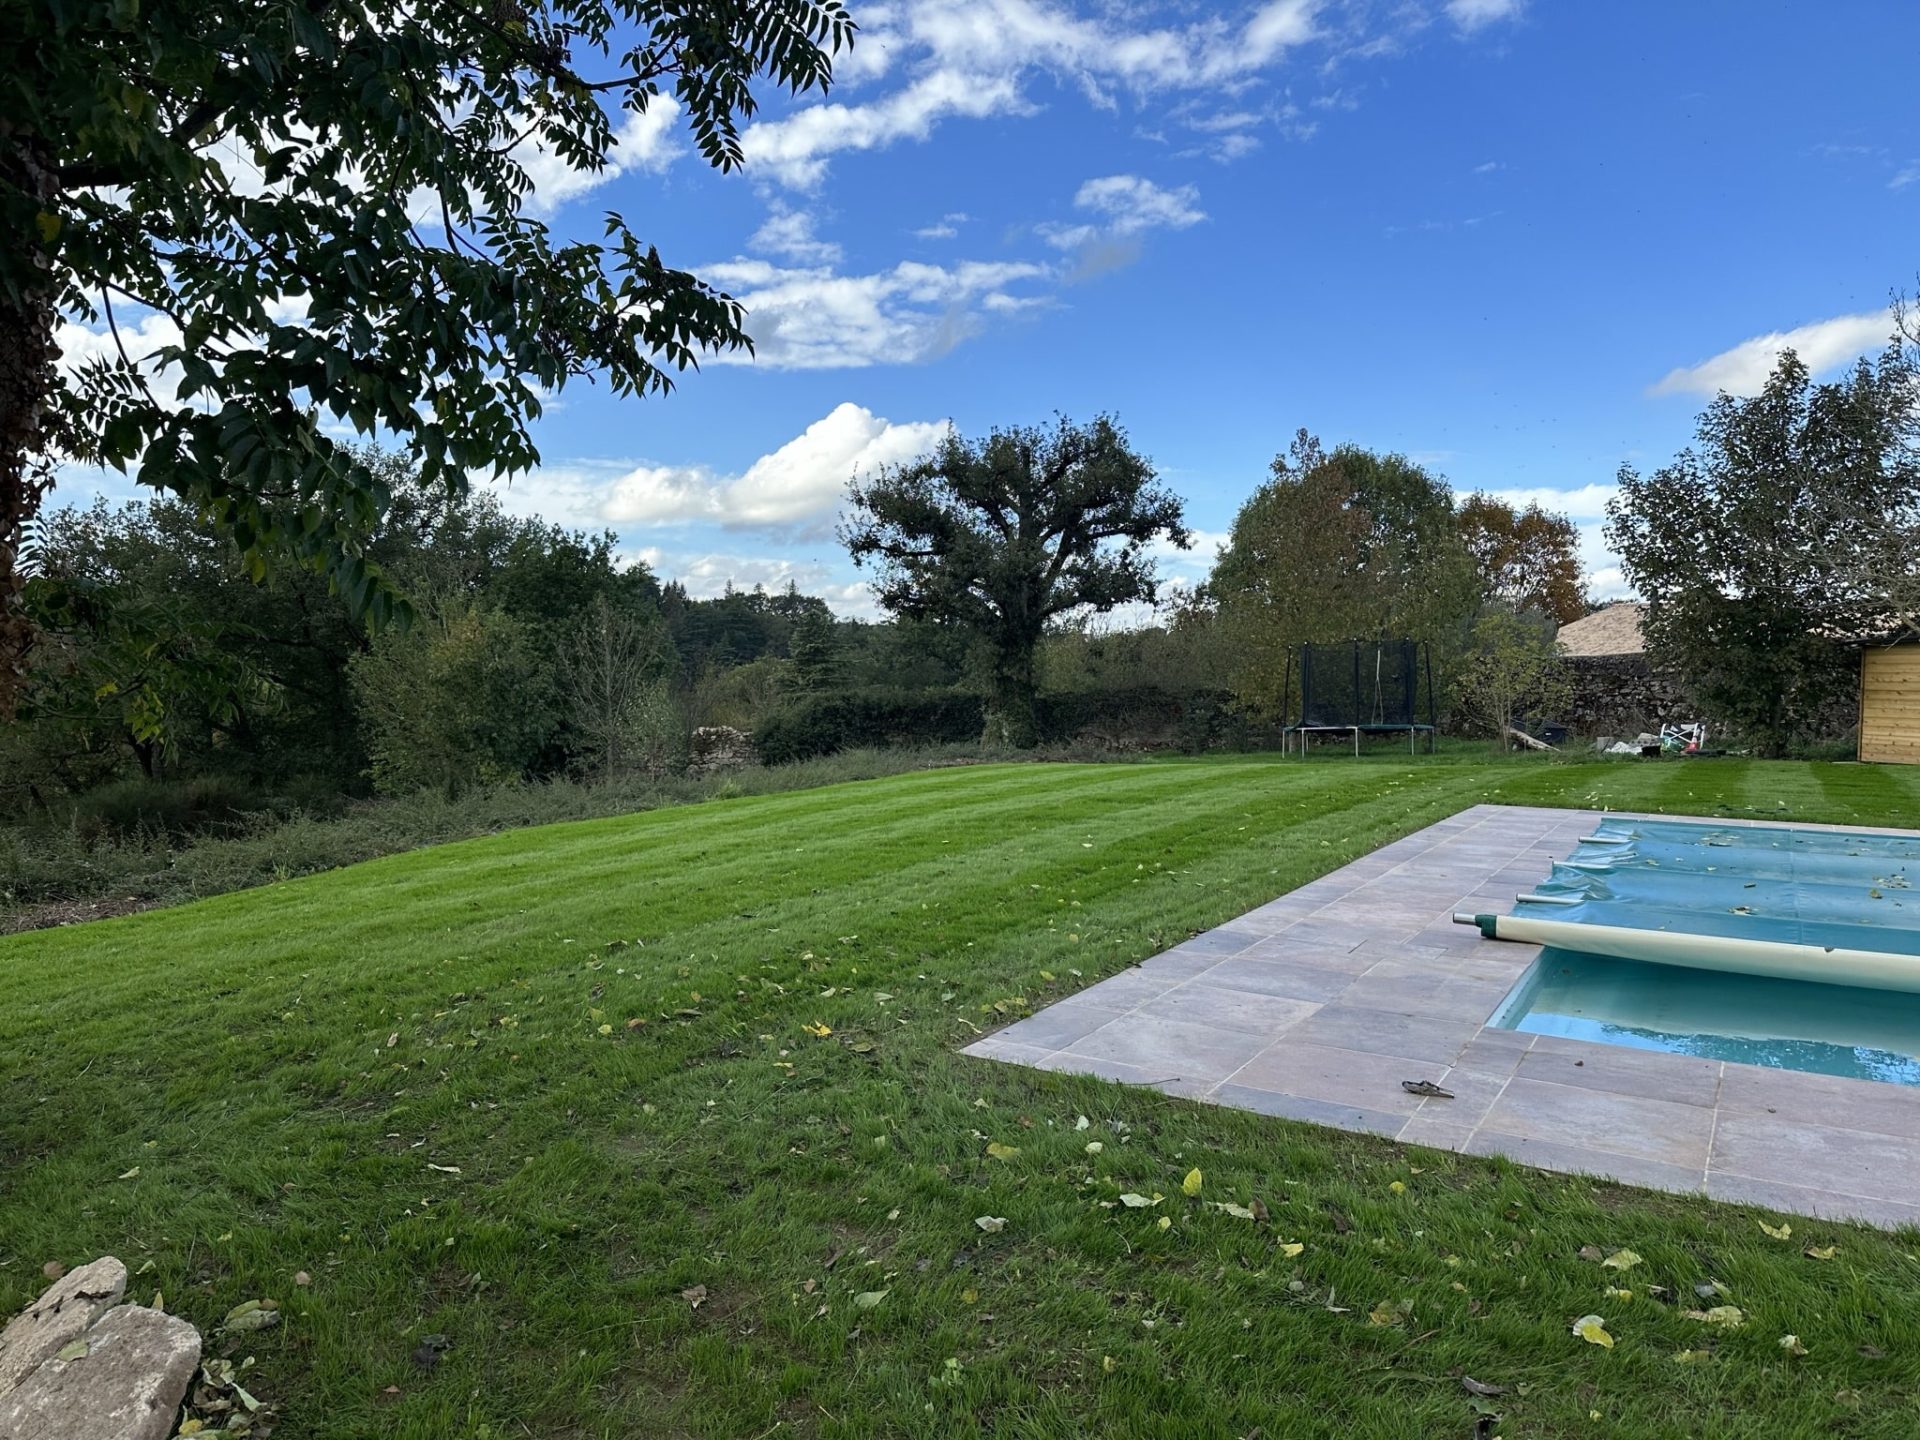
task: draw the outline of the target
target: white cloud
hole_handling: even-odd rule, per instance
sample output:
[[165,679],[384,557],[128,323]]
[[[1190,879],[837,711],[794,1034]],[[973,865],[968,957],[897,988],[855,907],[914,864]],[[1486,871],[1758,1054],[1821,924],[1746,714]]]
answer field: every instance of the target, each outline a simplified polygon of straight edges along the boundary
[[912,232],[919,239],[954,239],[959,233],[959,226],[969,221],[971,217],[965,212],[955,212],[946,213],[938,223],[917,229]]
[[839,244],[820,240],[814,233],[814,218],[808,211],[776,209],[748,241],[748,248],[777,255],[805,265],[833,264],[841,258],[842,250]]
[[1885,345],[1893,332],[1893,321],[1885,310],[1833,317],[1789,330],[1758,335],[1694,365],[1672,370],[1651,388],[1653,394],[1694,394],[1712,396],[1722,391],[1748,397],[1760,393],[1782,350],[1791,348],[1816,375]]
[[1896,190],[1902,189],[1920,180],[1920,162],[1908,165],[1896,173],[1888,182],[1888,188]]
[[727,590],[750,591],[757,587],[772,592],[784,590],[791,581],[803,593],[823,598],[836,614],[844,618],[879,619],[879,610],[869,584],[856,580],[850,581],[834,569],[817,561],[770,555],[672,551],[657,547],[647,547],[621,556],[642,561],[663,581],[678,581],[695,600],[721,597]]
[[155,312],[147,312],[136,319],[120,319],[117,342],[112,328],[95,329],[74,320],[63,320],[56,329],[55,341],[60,351],[59,368],[70,378],[95,361],[118,362],[124,347],[126,358],[145,374],[150,391],[161,404],[172,404],[179,373],[172,369],[162,371],[151,359],[158,349],[182,343],[182,332],[169,317]]
[[593,461],[546,466],[498,490],[510,511],[583,527],[714,525],[730,529],[774,531],[789,537],[824,533],[838,512],[850,479],[923,456],[947,431],[946,421],[894,423],[848,401],[736,475],[722,475],[703,465],[672,466]]
[[[1096,104],[1113,105],[1110,86],[1141,96],[1180,91],[1219,91],[1254,77],[1293,50],[1322,36],[1316,21],[1324,0],[1267,0],[1236,21],[1217,14],[1177,28],[1137,28],[1108,13],[1086,18],[1047,0],[920,0],[903,8],[886,10],[880,28],[884,58],[857,70],[858,79],[876,78],[906,63],[913,76],[891,93],[864,103],[811,103],[784,117],[757,122],[742,134],[750,171],[798,189],[818,185],[833,154],[881,148],[902,140],[923,140],[945,119],[1029,114],[1038,107],[1025,94],[1025,81],[1039,71],[1078,85]],[[853,47],[856,58],[869,38]]]
[[785,268],[760,260],[742,258],[701,268],[702,276],[728,290],[747,307],[746,329],[755,342],[754,354],[730,353],[709,357],[709,362],[803,369],[853,367],[882,363],[915,363],[937,357],[980,329],[982,310],[1005,312],[1031,304],[1033,299],[1009,293],[1007,287],[1050,276],[1049,267],[1032,262],[960,262],[947,267],[907,261],[880,272],[844,276],[825,266]]
[[1502,162],[1494,160],[1488,160],[1473,167],[1473,174],[1486,174],[1495,172],[1505,168]]
[[1524,0],[1447,0],[1445,8],[1449,18],[1463,30],[1472,31],[1493,23],[1518,17],[1524,7]]
[[1094,222],[1066,225],[1050,222],[1037,227],[1041,236],[1056,249],[1079,252],[1079,263],[1071,278],[1084,278],[1132,260],[1137,252],[1139,237],[1151,228],[1187,228],[1208,218],[1198,207],[1198,190],[1190,185],[1167,189],[1135,175],[1116,175],[1085,181],[1075,195],[1074,206],[1097,217]]

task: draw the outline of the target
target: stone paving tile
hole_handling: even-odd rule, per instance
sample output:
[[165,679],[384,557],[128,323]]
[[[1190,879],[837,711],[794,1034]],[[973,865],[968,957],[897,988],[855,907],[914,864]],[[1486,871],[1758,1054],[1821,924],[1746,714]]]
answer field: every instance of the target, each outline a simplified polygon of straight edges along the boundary
[[1911,1140],[1920,1140],[1920,1096],[1910,1087],[1737,1064],[1726,1065],[1719,1099],[1723,1112],[1759,1112],[1781,1123],[1835,1125],[1846,1129],[1881,1133]]
[[1194,980],[1149,1003],[1148,1012],[1156,1018],[1211,1026],[1218,1029],[1251,1033],[1272,1040],[1319,1010],[1320,1002],[1257,993]]
[[1427,1078],[1436,1068],[1421,1059],[1344,1049],[1306,1042],[1295,1033],[1260,1053],[1228,1078],[1235,1087],[1295,1095],[1307,1099],[1410,1117],[1423,1102],[1401,1089],[1401,1080]]
[[1711,1172],[1794,1185],[1815,1176],[1832,1191],[1868,1198],[1906,1202],[1920,1194],[1920,1154],[1910,1142],[1890,1135],[1807,1124],[1781,1124],[1775,1116],[1731,1111],[1720,1115],[1712,1146]]
[[1689,1193],[1703,1191],[1703,1172],[1700,1168],[1666,1163],[1652,1159],[1590,1149],[1574,1144],[1506,1134],[1483,1128],[1475,1132],[1464,1148],[1464,1153],[1480,1156],[1500,1156],[1528,1165],[1569,1174],[1585,1174],[1649,1188]]
[[1770,1210],[1836,1220],[1849,1220],[1890,1227],[1920,1225],[1920,1205],[1896,1201],[1844,1195],[1807,1187],[1756,1180],[1749,1177],[1708,1172],[1705,1191],[1712,1198],[1726,1202],[1753,1205]]
[[1369,1053],[1412,1057],[1431,1065],[1450,1065],[1479,1029],[1477,1023],[1336,1003],[1324,1006],[1292,1032],[1301,1041]]
[[1102,1005],[1083,998],[1099,992],[1097,985],[1093,990],[1052,1005],[995,1033],[992,1039],[1041,1049],[1048,1052],[1058,1050],[1122,1017],[1127,1011],[1118,1005]]
[[1094,1031],[1067,1047],[1074,1058],[1120,1062],[1154,1074],[1160,1079],[1221,1081],[1243,1066],[1271,1042],[1271,1037],[1134,1013]]
[[[967,1047],[968,1055],[1158,1087],[1163,1092],[1432,1146],[1772,1208],[1891,1225],[1920,1224],[1920,1095],[1904,1088],[1482,1027],[1537,955],[1537,947],[1484,941],[1473,928],[1451,923],[1454,911],[1504,913],[1601,819],[1596,813],[1479,805],[1380,850]],[[1401,1079],[1434,1079],[1456,1093],[1456,1101],[1422,1100],[1399,1090]]]
[[1617,1094],[1658,1099],[1711,1108],[1718,1098],[1721,1063],[1717,1061],[1544,1036],[1520,1060],[1517,1073],[1527,1080],[1557,1083]]
[[1587,1149],[1704,1172],[1714,1131],[1714,1112],[1707,1108],[1514,1077],[1482,1123],[1485,1129],[1522,1139],[1568,1143]]
[[1213,1090],[1209,1098],[1218,1103],[1266,1115],[1314,1123],[1341,1129],[1394,1137],[1409,1121],[1404,1115],[1269,1091],[1228,1082]]
[[1464,1151],[1471,1138],[1475,1127],[1471,1124],[1445,1118],[1436,1114],[1430,1115],[1423,1110],[1407,1120],[1394,1137],[1403,1142],[1427,1146],[1431,1148],[1459,1152]]
[[1336,999],[1353,983],[1353,977],[1346,972],[1312,965],[1286,961],[1272,961],[1241,956],[1222,961],[1195,978],[1201,983],[1256,994],[1323,1003]]

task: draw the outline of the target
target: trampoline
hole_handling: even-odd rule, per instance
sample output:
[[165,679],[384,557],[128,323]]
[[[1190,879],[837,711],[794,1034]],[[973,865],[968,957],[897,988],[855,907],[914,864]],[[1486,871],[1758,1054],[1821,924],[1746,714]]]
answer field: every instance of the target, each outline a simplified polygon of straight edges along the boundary
[[1313,735],[1351,734],[1355,756],[1359,755],[1363,735],[1406,734],[1410,754],[1415,753],[1418,739],[1425,736],[1429,753],[1433,750],[1436,730],[1431,658],[1426,644],[1409,639],[1336,643],[1309,643],[1289,659],[1282,715],[1292,713],[1295,673],[1299,683],[1299,719],[1283,727],[1283,752],[1297,742],[1303,758]]

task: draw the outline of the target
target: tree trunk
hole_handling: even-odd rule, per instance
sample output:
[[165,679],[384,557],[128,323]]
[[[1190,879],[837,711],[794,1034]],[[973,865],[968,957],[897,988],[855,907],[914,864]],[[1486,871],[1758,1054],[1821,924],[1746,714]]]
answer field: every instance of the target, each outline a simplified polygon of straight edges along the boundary
[[995,665],[988,694],[982,743],[991,746],[1025,750],[1036,747],[1040,740],[1037,712],[1032,649],[1028,648],[1023,655],[1003,655]]
[[[35,221],[21,234],[0,237],[0,243],[15,248],[0,274],[17,278],[17,286],[0,285],[0,721],[13,717],[23,688],[33,629],[23,609],[21,562],[28,524],[37,514],[52,480],[45,412],[58,353],[54,340],[56,322],[49,237]],[[0,175],[51,214],[57,188],[50,155],[43,139],[0,122]]]

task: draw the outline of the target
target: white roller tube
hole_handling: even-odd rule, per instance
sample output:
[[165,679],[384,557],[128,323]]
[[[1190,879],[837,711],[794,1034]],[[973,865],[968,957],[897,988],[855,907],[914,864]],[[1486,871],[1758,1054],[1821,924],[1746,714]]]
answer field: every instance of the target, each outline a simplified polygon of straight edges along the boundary
[[1455,922],[1477,925],[1485,937],[1667,965],[1920,994],[1920,956],[1754,939],[1744,939],[1494,914],[1455,914]]

